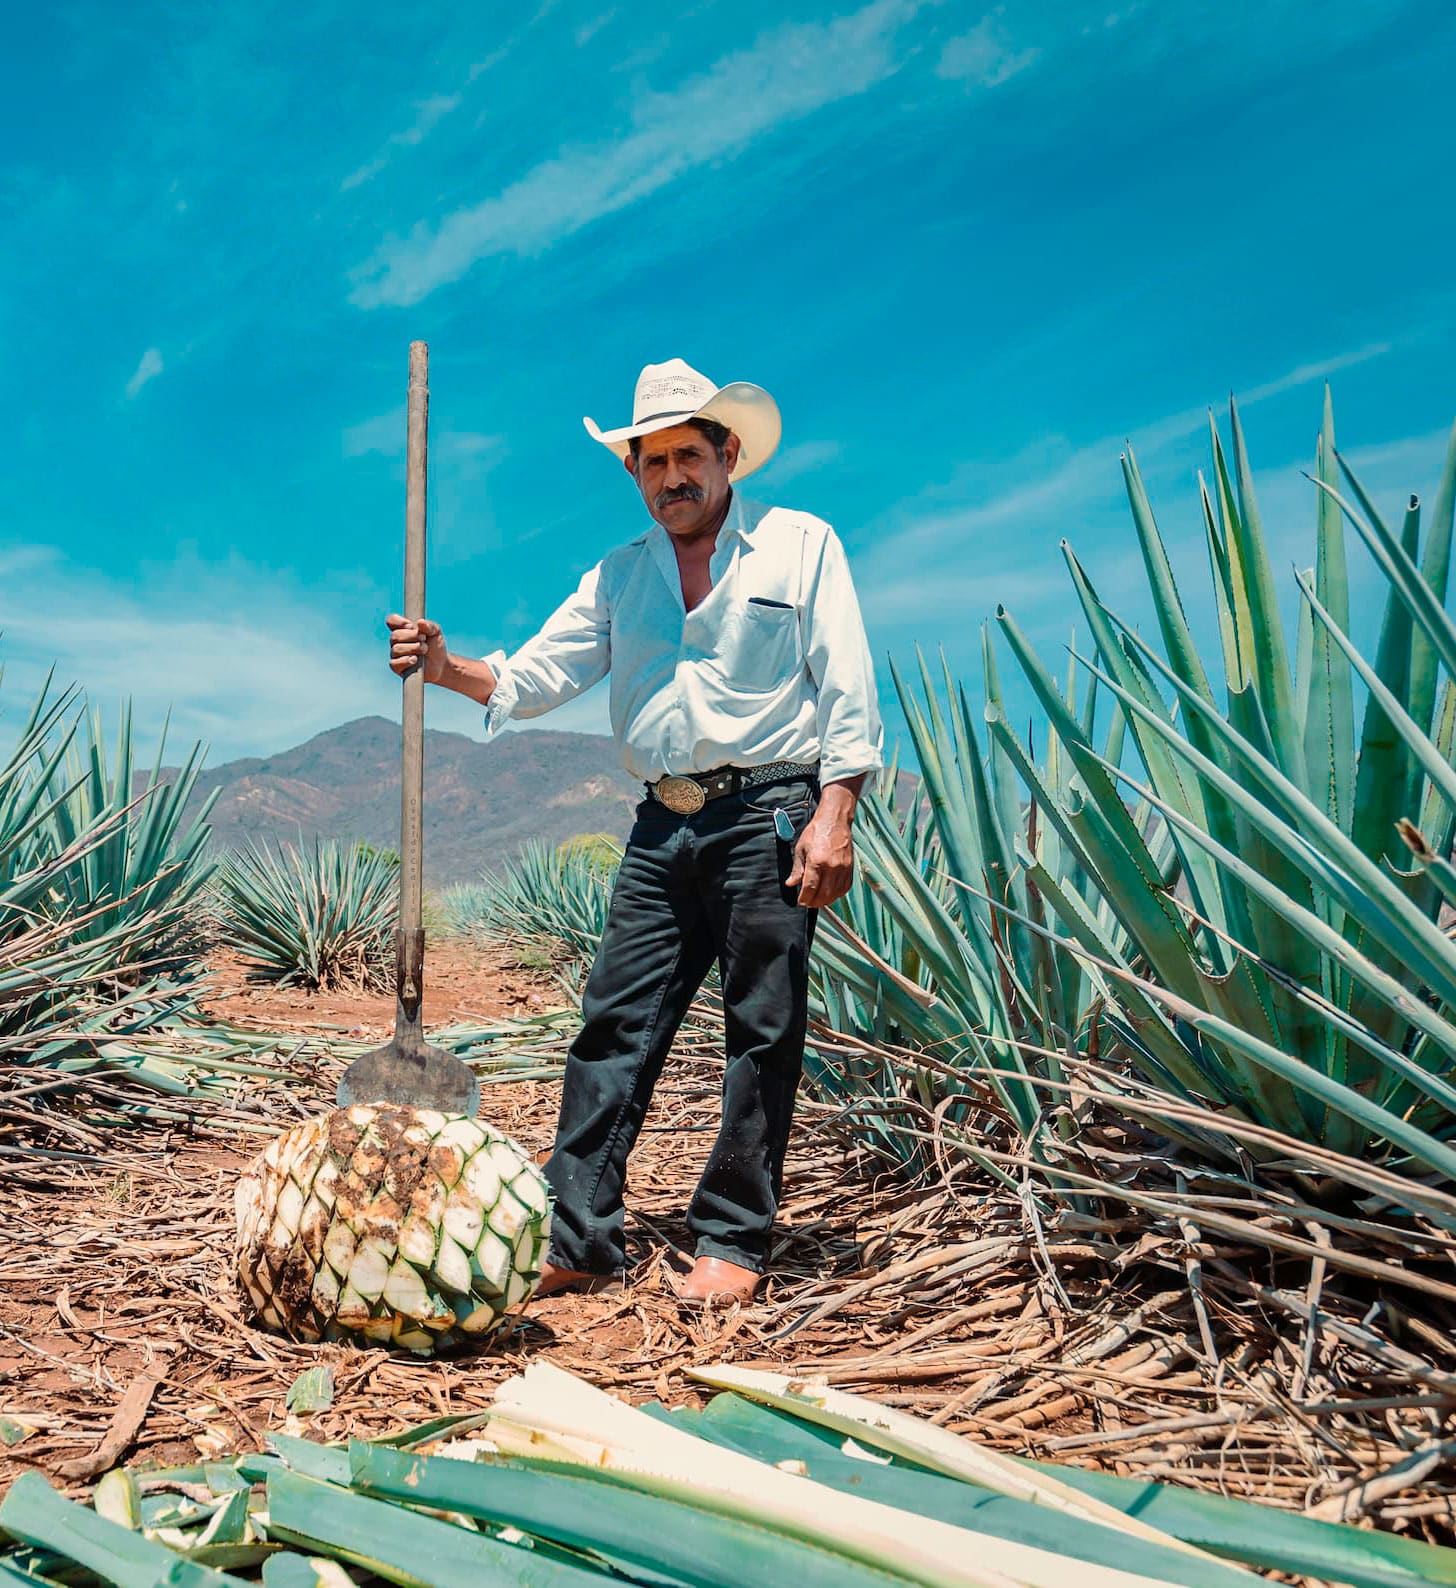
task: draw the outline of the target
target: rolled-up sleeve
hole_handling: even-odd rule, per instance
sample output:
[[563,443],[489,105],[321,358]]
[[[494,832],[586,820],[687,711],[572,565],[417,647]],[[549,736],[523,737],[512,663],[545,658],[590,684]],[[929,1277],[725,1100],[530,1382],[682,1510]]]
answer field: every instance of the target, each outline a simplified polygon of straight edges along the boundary
[[536,717],[578,696],[607,674],[611,661],[610,608],[600,564],[585,573],[575,593],[560,605],[532,639],[508,657],[500,650],[485,657],[498,680],[484,714],[487,733],[492,734],[513,717]]
[[806,659],[817,688],[817,726],[820,743],[820,781],[826,783],[877,770],[883,765],[882,732],[873,665],[856,594],[843,548],[833,529],[826,529],[815,564],[806,568],[804,613]]

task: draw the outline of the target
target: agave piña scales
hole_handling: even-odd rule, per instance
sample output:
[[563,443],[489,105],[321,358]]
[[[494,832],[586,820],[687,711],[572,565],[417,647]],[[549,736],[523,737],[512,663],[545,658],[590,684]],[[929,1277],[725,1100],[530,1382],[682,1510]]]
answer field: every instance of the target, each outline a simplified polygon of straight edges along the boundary
[[306,1341],[352,1337],[424,1353],[494,1332],[535,1289],[549,1233],[550,1197],[546,1183],[530,1159],[514,1142],[478,1119],[384,1104],[356,1105],[310,1119],[277,1138],[246,1170],[237,1186],[237,1277],[251,1309],[265,1326]]

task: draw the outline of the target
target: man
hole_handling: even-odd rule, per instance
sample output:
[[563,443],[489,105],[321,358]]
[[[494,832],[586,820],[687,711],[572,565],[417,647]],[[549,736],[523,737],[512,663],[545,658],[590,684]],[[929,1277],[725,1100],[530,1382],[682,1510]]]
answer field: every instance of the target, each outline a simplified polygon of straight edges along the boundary
[[718,388],[679,359],[641,371],[630,425],[606,433],[586,418],[588,434],[622,458],[655,525],[596,565],[535,637],[515,653],[476,660],[450,654],[437,623],[390,616],[392,670],[401,675],[422,662],[426,679],[485,703],[490,732],[512,716],[536,716],[576,696],[611,671],[610,717],[627,768],[647,785],[614,888],[607,926],[583,995],[583,1028],[568,1056],[556,1143],[544,1171],[556,1194],[552,1242],[539,1293],[599,1284],[624,1268],[624,1169],[677,1027],[712,963],[720,964],[727,1052],[720,1132],[687,1214],[697,1260],[678,1292],[688,1300],[752,1297],[767,1262],[806,1030],[807,965],[817,911],[845,894],[852,878],[854,809],[867,774],[881,766],[881,735],[870,655],[843,551],[830,526],[806,514],[745,502],[734,487],[769,460],[781,437],[780,413],[768,393],[744,382]]

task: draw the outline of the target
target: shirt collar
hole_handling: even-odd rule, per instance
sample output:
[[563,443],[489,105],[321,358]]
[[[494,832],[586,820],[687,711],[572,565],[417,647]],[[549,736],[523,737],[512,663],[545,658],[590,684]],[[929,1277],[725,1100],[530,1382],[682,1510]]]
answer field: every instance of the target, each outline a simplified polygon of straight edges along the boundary
[[[738,544],[747,542],[762,513],[746,502],[738,491],[734,490],[731,495],[729,509],[717,536],[712,561],[712,570],[715,583],[721,576]],[[648,551],[662,576],[681,606],[681,582],[676,557],[668,532],[654,520],[644,538]]]

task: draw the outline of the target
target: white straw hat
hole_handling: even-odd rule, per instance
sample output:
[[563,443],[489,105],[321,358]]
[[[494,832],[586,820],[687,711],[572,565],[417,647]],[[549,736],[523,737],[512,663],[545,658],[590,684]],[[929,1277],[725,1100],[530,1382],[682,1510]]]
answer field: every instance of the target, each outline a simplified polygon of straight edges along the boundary
[[775,401],[763,388],[741,381],[720,387],[678,358],[643,367],[636,383],[632,424],[605,432],[588,416],[582,420],[590,436],[623,458],[629,453],[631,439],[684,423],[693,418],[711,419],[726,427],[740,438],[739,461],[729,477],[737,482],[765,465],[776,450],[781,436],[781,417]]

